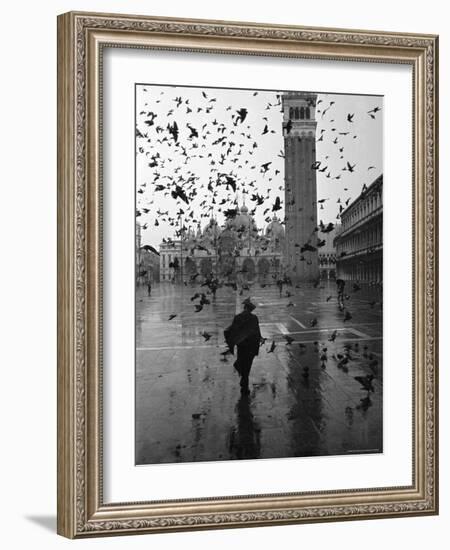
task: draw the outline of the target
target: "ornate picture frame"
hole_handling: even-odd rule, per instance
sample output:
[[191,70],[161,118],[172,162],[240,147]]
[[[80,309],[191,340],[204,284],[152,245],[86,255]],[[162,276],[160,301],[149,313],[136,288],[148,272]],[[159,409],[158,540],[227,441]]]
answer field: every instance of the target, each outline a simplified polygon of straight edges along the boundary
[[[427,35],[230,22],[71,12],[58,16],[58,533],[69,538],[174,531],[425,515],[438,514],[438,336],[437,329],[438,257],[438,36]],[[151,493],[145,502],[104,503],[102,386],[103,378],[102,328],[103,324],[102,203],[103,172],[101,94],[103,48],[115,47],[207,53],[336,60],[375,63],[405,64],[413,69],[413,139],[411,196],[413,203],[413,341],[411,351],[413,359],[412,485],[404,486],[298,492],[153,501]]]

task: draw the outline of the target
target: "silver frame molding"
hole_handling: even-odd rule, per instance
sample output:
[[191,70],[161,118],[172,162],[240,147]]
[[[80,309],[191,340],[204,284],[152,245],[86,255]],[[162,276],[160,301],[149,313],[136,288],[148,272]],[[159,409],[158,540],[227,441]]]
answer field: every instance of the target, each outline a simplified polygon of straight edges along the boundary
[[[438,212],[438,181],[437,166],[438,142],[438,36],[426,35],[171,18],[70,12],[58,17],[58,526],[58,533],[69,538],[201,529],[222,528],[438,514],[438,509],[438,301]],[[101,128],[102,52],[103,46],[207,52],[409,64],[413,69],[413,176],[411,197],[413,201],[413,378],[413,485],[405,487],[225,497],[155,502],[125,503],[104,504],[102,493],[102,173]]]

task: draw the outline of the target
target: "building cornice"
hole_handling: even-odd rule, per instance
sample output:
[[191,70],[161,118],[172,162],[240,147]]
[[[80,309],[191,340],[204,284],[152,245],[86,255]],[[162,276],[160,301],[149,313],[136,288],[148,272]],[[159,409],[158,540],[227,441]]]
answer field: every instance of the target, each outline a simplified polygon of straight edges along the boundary
[[381,218],[383,213],[383,207],[379,206],[378,208],[360,220],[354,223],[352,226],[345,230],[343,230],[335,237],[334,242],[338,244],[340,240],[345,238],[354,233],[358,233],[369,223],[371,223],[379,217]]

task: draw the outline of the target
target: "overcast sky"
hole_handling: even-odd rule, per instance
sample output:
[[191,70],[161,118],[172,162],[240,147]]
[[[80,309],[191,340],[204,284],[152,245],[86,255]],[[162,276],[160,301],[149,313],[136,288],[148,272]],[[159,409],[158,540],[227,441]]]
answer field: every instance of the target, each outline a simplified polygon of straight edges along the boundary
[[[139,84],[136,88],[136,205],[142,227],[142,244],[149,244],[158,249],[163,238],[175,238],[175,231],[182,225],[196,230],[198,221],[204,227],[213,214],[221,225],[225,220],[223,211],[243,202],[253,211],[258,228],[264,228],[273,214],[272,207],[277,196],[281,199],[281,210],[277,211],[278,218],[284,218],[284,171],[282,123],[280,91],[272,91],[180,87]],[[318,218],[325,223],[337,221],[340,203],[357,198],[364,183],[368,185],[382,172],[382,150],[383,114],[382,97],[318,93],[316,111],[316,157],[325,171],[317,171],[318,199],[326,199],[322,208],[318,204]],[[178,125],[178,136],[172,135],[166,127]],[[172,196],[177,187],[184,190],[186,197]],[[265,199],[261,206],[254,200],[256,194]],[[353,172],[344,169],[348,161],[354,168]],[[244,120],[237,112],[246,109]],[[353,114],[352,123],[347,120],[347,114]],[[376,106],[381,110],[370,113]],[[232,179],[227,185],[226,175]],[[231,188],[236,181],[236,192]]]

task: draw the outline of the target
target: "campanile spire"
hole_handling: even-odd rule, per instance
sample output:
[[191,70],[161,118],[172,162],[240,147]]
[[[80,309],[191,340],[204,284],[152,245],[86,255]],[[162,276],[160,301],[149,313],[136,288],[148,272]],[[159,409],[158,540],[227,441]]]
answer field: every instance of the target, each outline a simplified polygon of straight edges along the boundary
[[283,129],[285,153],[285,202],[286,246],[285,264],[287,275],[298,281],[311,281],[317,279],[319,275],[317,250],[301,250],[306,245],[315,248],[317,239],[316,235],[317,219],[317,196],[316,173],[313,167],[316,161],[316,128],[315,111],[317,94],[304,92],[287,92],[282,96],[283,114]]

